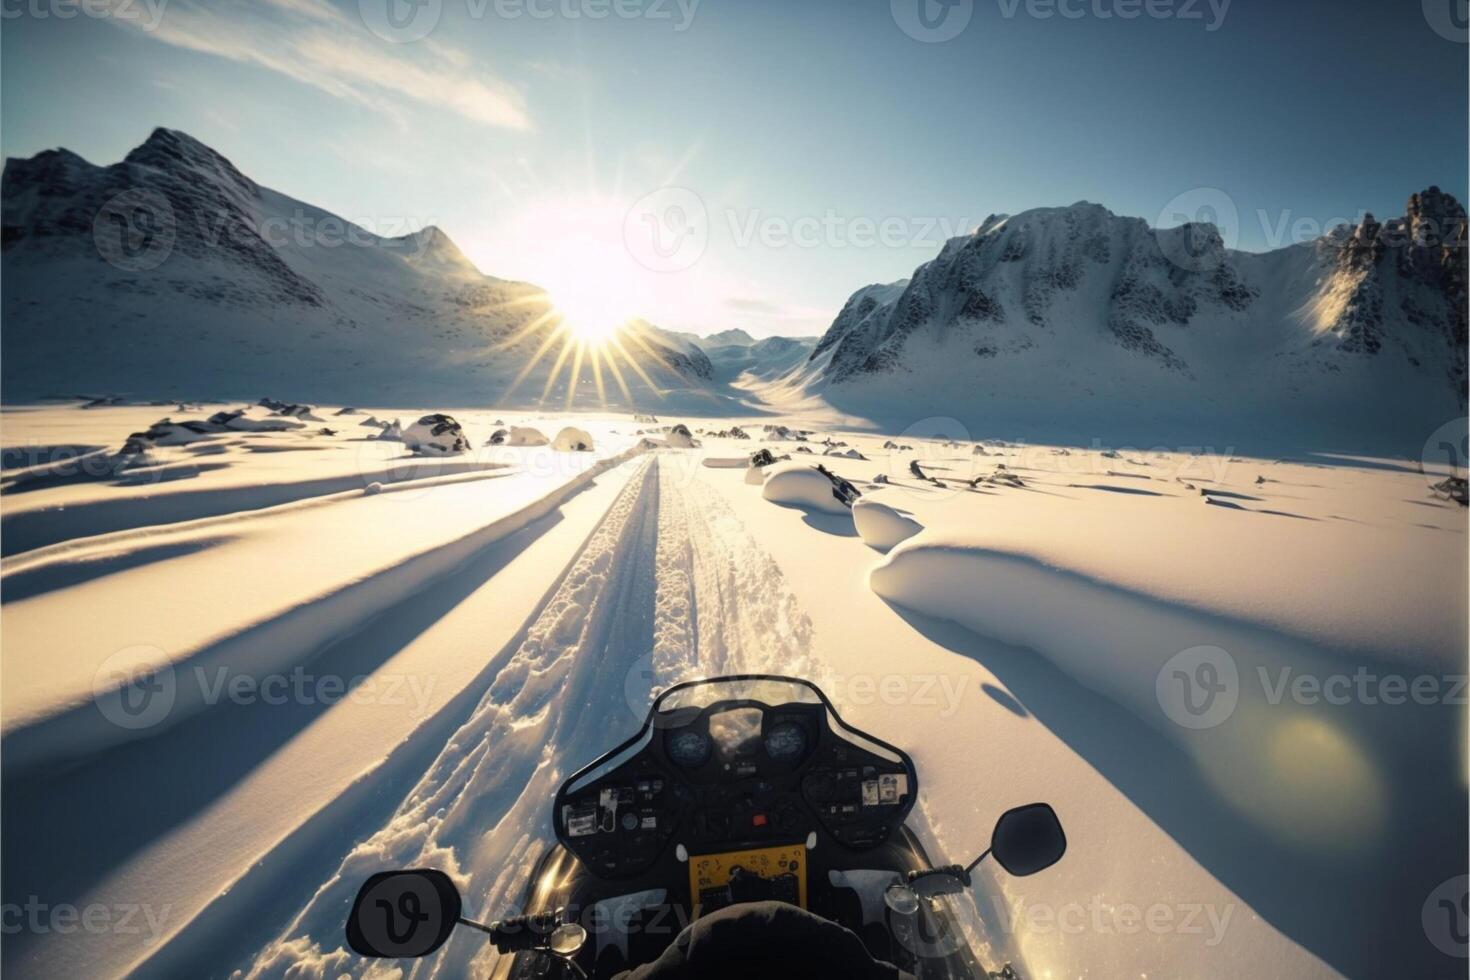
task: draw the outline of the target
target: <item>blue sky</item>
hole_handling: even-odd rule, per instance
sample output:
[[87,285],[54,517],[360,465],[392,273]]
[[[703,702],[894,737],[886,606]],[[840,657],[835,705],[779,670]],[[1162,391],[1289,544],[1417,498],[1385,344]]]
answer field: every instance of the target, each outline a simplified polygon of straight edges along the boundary
[[[990,214],[1088,200],[1155,222],[1222,202],[1235,213],[1228,236],[1250,250],[1280,245],[1361,213],[1400,214],[1408,193],[1434,183],[1465,199],[1468,80],[1462,0],[947,0],[695,0],[421,0],[423,7],[399,6],[401,32],[383,17],[389,0],[99,0],[84,14],[67,0],[4,0],[0,138],[9,157],[63,145],[100,164],[118,160],[157,124],[181,129],[214,146],[261,183],[389,234],[437,223],[489,274],[532,281],[680,329],[743,327],[756,334],[820,332],[854,288],[901,277]],[[657,234],[664,251],[648,251],[643,234]]]

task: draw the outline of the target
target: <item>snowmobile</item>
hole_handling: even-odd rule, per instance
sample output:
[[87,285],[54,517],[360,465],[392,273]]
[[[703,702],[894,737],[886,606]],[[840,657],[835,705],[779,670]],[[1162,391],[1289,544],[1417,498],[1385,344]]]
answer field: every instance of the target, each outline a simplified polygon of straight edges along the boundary
[[967,893],[974,868],[988,856],[1012,876],[1030,875],[1053,865],[1066,851],[1066,838],[1052,808],[1043,802],[1013,809],[998,820],[988,849],[968,865],[934,866],[905,821],[917,799],[920,780],[912,759],[899,748],[845,724],[828,698],[809,681],[771,675],[741,675],[682,683],[659,694],[638,733],[570,777],[556,793],[551,814],[556,843],[541,858],[531,878],[522,915],[486,924],[465,919],[457,888],[445,873],[430,869],[378,872],[362,885],[347,921],[347,943],[360,955],[384,958],[423,958],[439,949],[457,926],[483,932],[499,951],[494,980],[608,979],[656,960],[699,918],[773,902],[795,907],[856,934],[870,957],[922,980],[1019,980],[1008,964],[993,972],[979,962],[951,902]]

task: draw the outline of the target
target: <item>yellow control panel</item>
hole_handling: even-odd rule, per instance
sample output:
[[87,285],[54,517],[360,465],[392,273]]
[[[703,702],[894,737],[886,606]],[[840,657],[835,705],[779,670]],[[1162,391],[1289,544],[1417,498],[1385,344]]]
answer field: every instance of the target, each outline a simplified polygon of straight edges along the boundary
[[730,905],[729,885],[737,868],[766,880],[771,885],[772,897],[803,908],[807,907],[806,849],[803,843],[790,845],[705,855],[690,855],[689,862],[691,897],[699,914]]

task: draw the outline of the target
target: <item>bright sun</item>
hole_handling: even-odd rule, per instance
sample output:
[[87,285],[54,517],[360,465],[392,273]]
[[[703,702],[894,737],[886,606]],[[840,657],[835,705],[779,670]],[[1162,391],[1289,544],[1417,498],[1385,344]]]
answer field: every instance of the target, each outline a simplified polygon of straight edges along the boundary
[[635,314],[637,306],[635,278],[628,268],[630,261],[623,243],[585,228],[580,233],[566,237],[557,243],[555,268],[548,270],[543,283],[548,289],[555,312],[561,319],[560,329],[587,346],[602,346],[615,339]]
[[561,318],[564,329],[581,342],[590,346],[600,346],[615,338],[631,317],[620,305],[612,291],[601,291],[584,282],[576,286],[557,288],[551,294],[555,310]]

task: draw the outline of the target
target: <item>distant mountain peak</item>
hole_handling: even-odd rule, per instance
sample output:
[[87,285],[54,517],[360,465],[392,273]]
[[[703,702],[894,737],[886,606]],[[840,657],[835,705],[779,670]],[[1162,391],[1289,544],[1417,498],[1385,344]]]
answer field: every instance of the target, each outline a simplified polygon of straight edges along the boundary
[[756,343],[755,339],[741,328],[733,328],[712,334],[700,339],[699,342],[705,349],[730,346],[748,347]]
[[124,159],[123,163],[181,172],[190,172],[231,186],[253,197],[258,195],[259,189],[255,182],[246,177],[226,158],[205,144],[181,131],[159,127],[154,129],[146,141],[131,151]]
[[436,225],[428,225],[418,231],[397,239],[407,246],[409,260],[420,267],[433,269],[440,272],[462,275],[482,276],[481,272],[462,252],[451,238]]
[[[538,357],[548,297],[537,286],[483,276],[442,229],[433,225],[391,239],[246,178],[226,157],[184,132],[160,127],[120,162],[99,167],[64,149],[6,161],[0,184],[0,251],[4,281],[0,365],[7,396],[70,388],[242,397],[266,388],[321,400],[408,404],[454,398],[464,403],[507,397],[530,398],[561,383],[575,397],[570,367],[558,378],[561,359]],[[668,391],[706,389],[713,370],[703,352],[649,325],[641,332],[642,370],[618,395],[661,400]]]
[[1343,407],[1372,424],[1392,415],[1407,433],[1463,406],[1466,356],[1466,212],[1452,196],[1432,187],[1411,196],[1402,217],[1336,228],[1313,245],[1257,254],[1230,249],[1215,223],[1193,222],[1162,229],[1086,201],[989,217],[970,235],[951,239],[907,281],[854,292],[813,351],[804,376],[835,402],[863,406],[879,401],[928,411],[944,403],[984,403],[989,411],[1015,411],[1063,391],[1083,404],[1115,398],[1131,406],[1171,405],[1182,398],[1195,410],[1226,414],[1310,398],[1331,413]]

